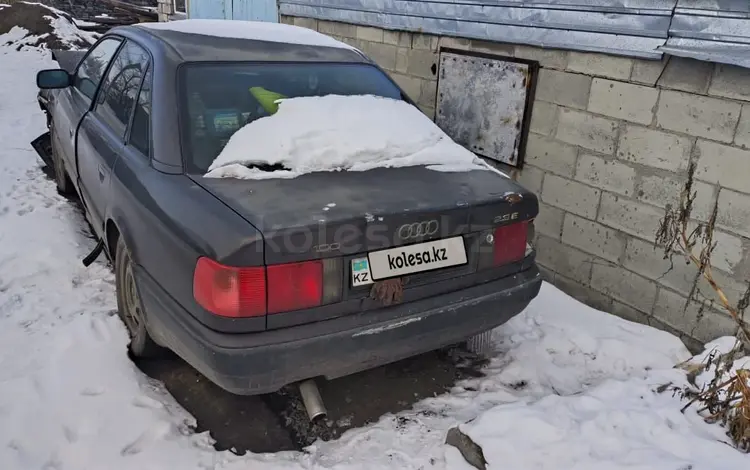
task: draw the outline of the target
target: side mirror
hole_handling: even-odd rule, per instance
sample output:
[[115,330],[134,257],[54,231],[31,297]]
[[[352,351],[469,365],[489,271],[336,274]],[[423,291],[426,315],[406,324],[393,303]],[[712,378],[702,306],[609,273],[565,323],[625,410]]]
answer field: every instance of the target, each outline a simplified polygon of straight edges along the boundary
[[56,89],[69,87],[71,83],[71,76],[67,71],[60,69],[52,69],[48,70],[42,70],[37,73],[36,83],[38,88],[43,89]]

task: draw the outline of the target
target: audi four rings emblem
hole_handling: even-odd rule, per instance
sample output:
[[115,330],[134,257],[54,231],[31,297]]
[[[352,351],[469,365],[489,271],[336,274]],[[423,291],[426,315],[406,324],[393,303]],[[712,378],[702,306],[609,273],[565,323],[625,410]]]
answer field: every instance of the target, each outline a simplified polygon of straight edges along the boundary
[[439,228],[439,224],[437,220],[427,221],[409,224],[405,224],[398,228],[398,232],[399,238],[403,240],[412,239],[436,234]]

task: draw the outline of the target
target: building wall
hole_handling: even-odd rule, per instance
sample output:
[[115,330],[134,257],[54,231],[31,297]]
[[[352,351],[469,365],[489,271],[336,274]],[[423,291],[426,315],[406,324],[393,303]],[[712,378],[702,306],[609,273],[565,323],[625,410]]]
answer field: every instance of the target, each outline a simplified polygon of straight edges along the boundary
[[[157,0],[157,7],[158,21],[162,22],[169,21],[177,13],[175,10],[173,0]],[[183,19],[182,17],[178,19]]]
[[[540,68],[523,170],[513,172],[520,182],[540,197],[540,214],[536,222],[538,259],[547,279],[569,294],[597,308],[676,333],[691,347],[736,330],[732,319],[722,311],[687,301],[697,270],[675,258],[673,270],[653,242],[658,225],[667,204],[677,204],[690,161],[697,161],[695,218],[706,221],[717,199],[719,212],[713,273],[733,303],[740,298],[750,277],[750,69],[673,57],[655,61],[409,33],[284,15],[280,21],[318,30],[361,49],[387,71],[427,115],[434,118],[439,47],[451,47],[539,61]],[[703,280],[697,285],[710,299],[717,297]]]
[[187,19],[188,17],[198,19],[225,19],[278,22],[278,6],[276,0],[176,0],[173,5],[173,0],[158,0],[158,17],[160,22]]

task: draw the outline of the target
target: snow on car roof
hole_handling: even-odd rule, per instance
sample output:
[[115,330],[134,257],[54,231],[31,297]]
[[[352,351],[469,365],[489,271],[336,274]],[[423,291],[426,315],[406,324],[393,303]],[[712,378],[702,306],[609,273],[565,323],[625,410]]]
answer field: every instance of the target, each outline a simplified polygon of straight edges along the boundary
[[225,38],[264,41],[293,44],[350,49],[354,49],[352,46],[307,28],[284,24],[254,21],[232,20],[197,19],[188,19],[172,21],[140,23],[135,26],[146,28]]
[[[255,120],[241,128],[233,135],[209,168],[207,177],[225,177],[245,179],[292,178],[308,173],[326,171],[364,171],[376,168],[422,166],[439,171],[457,172],[493,169],[480,158],[454,141],[416,107],[404,101],[368,95],[345,96],[328,95],[320,97],[302,97],[278,100],[279,106],[275,114]],[[262,171],[253,165],[283,165],[284,170]]]

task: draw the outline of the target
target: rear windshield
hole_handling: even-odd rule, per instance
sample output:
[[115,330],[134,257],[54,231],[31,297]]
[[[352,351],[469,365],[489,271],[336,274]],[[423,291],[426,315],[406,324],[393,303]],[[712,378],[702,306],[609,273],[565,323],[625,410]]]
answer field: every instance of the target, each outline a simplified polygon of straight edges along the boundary
[[280,64],[190,64],[181,68],[181,80],[183,115],[183,152],[186,159],[187,170],[192,173],[204,173],[226,144],[230,137],[241,127],[257,119],[273,114],[276,110],[275,99],[310,96],[341,95],[373,95],[397,99],[403,99],[400,91],[386,75],[374,66],[365,64],[284,63]]

